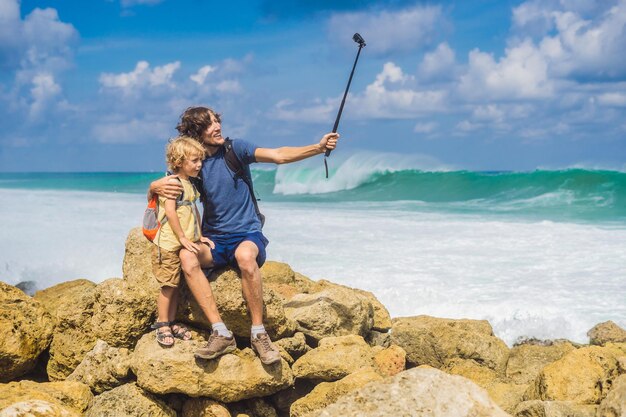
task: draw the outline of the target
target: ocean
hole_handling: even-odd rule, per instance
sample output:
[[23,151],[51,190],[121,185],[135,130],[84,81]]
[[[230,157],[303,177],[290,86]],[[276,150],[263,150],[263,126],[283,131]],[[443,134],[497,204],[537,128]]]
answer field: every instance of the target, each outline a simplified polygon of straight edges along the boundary
[[[541,339],[565,338],[582,343],[588,342],[587,331],[596,324],[610,319],[626,329],[626,172],[577,169],[522,172],[471,172],[408,163],[406,158],[357,154],[343,160],[330,158],[331,176],[325,180],[320,159],[268,169],[253,169],[255,189],[267,220],[264,231],[269,239],[268,259],[289,263],[293,269],[313,279],[323,279],[372,291],[395,317],[425,314],[439,317],[488,319],[497,335],[510,345],[520,338],[533,337]],[[4,223],[0,248],[0,279],[14,285],[22,281],[34,281],[39,289],[82,277],[97,282],[120,275],[127,231],[140,225],[148,184],[162,173],[0,173],[0,215]]]

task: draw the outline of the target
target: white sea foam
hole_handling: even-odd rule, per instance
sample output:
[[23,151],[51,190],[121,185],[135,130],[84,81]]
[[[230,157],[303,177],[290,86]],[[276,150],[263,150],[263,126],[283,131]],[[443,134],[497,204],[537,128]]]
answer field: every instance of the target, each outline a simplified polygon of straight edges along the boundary
[[[510,344],[519,337],[564,338],[579,342],[587,342],[586,331],[597,323],[611,319],[626,328],[626,321],[626,225],[599,226],[543,221],[495,221],[487,217],[451,214],[427,213],[407,209],[404,203],[343,204],[264,203],[261,207],[267,217],[265,232],[270,240],[267,258],[288,263],[296,270],[314,279],[323,278],[374,292],[394,317],[427,314],[441,317],[489,319],[497,335]],[[126,235],[130,228],[138,225],[146,203],[141,195],[79,192],[0,190],[0,216],[5,220],[0,241],[0,279],[12,284],[25,280],[35,280],[41,288],[72,279],[87,278],[96,282],[120,276]]]

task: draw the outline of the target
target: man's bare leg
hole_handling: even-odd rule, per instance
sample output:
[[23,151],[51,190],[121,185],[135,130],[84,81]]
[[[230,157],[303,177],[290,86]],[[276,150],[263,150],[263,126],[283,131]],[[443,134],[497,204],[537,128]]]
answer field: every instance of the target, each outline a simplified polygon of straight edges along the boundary
[[235,257],[241,273],[242,281],[242,288],[243,296],[247,304],[251,317],[252,325],[263,325],[263,294],[261,273],[256,260],[258,253],[258,248],[252,241],[243,241],[237,248],[235,252]]
[[201,267],[208,267],[212,266],[212,259],[210,249],[204,244],[199,244],[200,249],[200,253],[197,255],[183,248],[180,252],[181,263],[187,284],[196,301],[211,324],[222,322],[211,287]]

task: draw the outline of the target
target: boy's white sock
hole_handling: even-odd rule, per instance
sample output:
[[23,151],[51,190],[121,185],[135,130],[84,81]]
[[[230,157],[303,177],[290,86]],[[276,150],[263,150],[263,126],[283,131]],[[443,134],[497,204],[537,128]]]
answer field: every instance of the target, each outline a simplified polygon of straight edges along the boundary
[[214,332],[217,331],[219,336],[227,337],[231,337],[233,335],[232,334],[227,328],[223,322],[212,323],[212,329]]
[[251,330],[251,338],[256,339],[259,333],[266,333],[266,331],[263,324],[259,325],[252,325]]

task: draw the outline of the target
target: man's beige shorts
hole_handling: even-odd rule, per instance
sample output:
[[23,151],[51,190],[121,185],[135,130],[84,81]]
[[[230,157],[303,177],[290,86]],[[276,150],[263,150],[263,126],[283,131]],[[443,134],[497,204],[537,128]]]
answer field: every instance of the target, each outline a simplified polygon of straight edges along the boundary
[[181,268],[181,264],[179,256],[179,251],[170,251],[160,248],[161,258],[159,262],[158,245],[153,245],[152,254],[152,265],[153,273],[161,287],[178,287],[180,282]]

